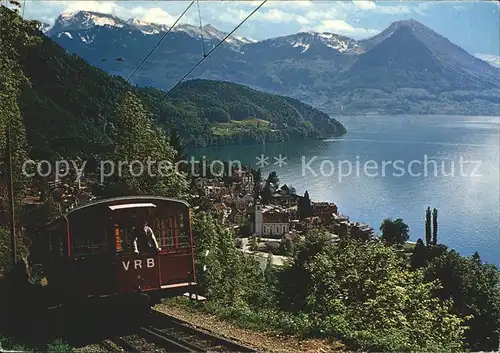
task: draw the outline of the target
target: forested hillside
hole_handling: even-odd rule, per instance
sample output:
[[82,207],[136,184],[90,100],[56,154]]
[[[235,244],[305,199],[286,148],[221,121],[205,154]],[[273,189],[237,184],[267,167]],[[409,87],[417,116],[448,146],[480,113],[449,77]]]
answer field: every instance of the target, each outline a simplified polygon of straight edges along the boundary
[[[243,86],[207,81],[195,81],[182,84],[168,97],[164,99],[164,92],[150,88],[138,88],[128,84],[123,78],[110,76],[103,71],[92,66],[77,56],[68,54],[63,48],[34,28],[26,27],[23,34],[37,39],[37,44],[30,46],[22,46],[18,43],[12,43],[20,53],[16,61],[29,83],[21,87],[19,105],[27,133],[28,140],[36,157],[57,153],[70,154],[95,153],[110,145],[118,133],[116,123],[112,113],[126,92],[131,92],[143,102],[146,108],[154,109],[154,117],[161,127],[168,129],[176,128],[188,144],[197,145],[250,142],[259,142],[264,138],[268,140],[286,140],[292,137],[315,138],[346,132],[342,125],[324,114],[297,101],[251,90]],[[227,129],[223,135],[216,133],[214,123],[232,120],[243,120],[256,117],[277,125],[276,132],[270,129],[250,126],[245,129]],[[2,7],[2,16],[17,16]],[[3,21],[12,20],[6,17]],[[286,128],[281,122],[287,123]]]
[[[2,49],[0,64],[0,155],[1,161],[6,160],[5,131],[9,128],[12,139],[14,185],[16,198],[21,201],[26,190],[27,176],[23,166],[28,157],[52,161],[58,158],[76,158],[119,161],[132,159],[142,161],[150,157],[159,160],[173,161],[175,153],[163,131],[157,127],[151,116],[133,90],[125,81],[111,77],[105,73],[86,64],[82,59],[67,55],[63,49],[35,29],[36,23],[22,20],[18,14],[1,6],[0,11],[0,20],[1,36]],[[187,188],[187,183],[172,171],[163,178],[155,176],[146,180],[131,180],[126,171],[120,180],[111,180],[102,190],[105,195],[152,194],[176,197],[181,197]],[[7,195],[4,178],[5,164],[0,162],[0,227],[6,223]]]
[[200,144],[217,144],[250,143],[259,142],[264,139],[271,142],[288,140],[292,138],[318,138],[341,135],[346,132],[344,126],[324,113],[308,105],[291,98],[260,92],[235,83],[196,79],[185,82],[169,93],[168,99],[163,99],[164,93],[156,89],[150,88],[140,88],[135,91],[152,109],[162,125],[168,128],[180,127],[191,143]]

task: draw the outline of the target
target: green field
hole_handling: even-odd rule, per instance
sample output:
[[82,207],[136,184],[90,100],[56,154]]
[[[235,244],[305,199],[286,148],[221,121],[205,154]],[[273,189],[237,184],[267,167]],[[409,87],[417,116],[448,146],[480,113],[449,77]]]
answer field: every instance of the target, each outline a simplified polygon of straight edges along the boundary
[[261,119],[253,118],[249,118],[244,120],[232,120],[226,123],[215,123],[212,129],[213,135],[224,136],[230,136],[241,132],[246,130],[255,129],[268,130],[270,125],[269,121]]

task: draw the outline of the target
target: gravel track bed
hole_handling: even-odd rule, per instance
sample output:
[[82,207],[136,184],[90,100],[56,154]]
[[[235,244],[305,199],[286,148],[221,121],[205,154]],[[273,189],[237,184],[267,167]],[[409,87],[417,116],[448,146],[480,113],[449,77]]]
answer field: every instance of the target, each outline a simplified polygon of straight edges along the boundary
[[260,352],[285,353],[324,352],[345,352],[343,345],[338,342],[332,342],[322,339],[303,339],[288,335],[281,335],[269,332],[261,332],[243,328],[210,314],[199,311],[188,311],[177,305],[170,305],[168,303],[156,305],[154,309],[172,316],[187,322],[196,328],[203,329],[220,336],[251,347]]
[[161,347],[145,338],[135,334],[127,336],[119,337],[124,341],[135,347],[138,351],[143,352],[168,352],[167,350]]
[[227,347],[222,346],[218,345],[214,345],[214,342],[206,339],[201,338],[200,336],[178,327],[166,327],[158,325],[152,325],[155,329],[161,332],[166,335],[172,336],[184,341],[189,342],[207,351],[214,352],[228,352]]
[[90,345],[83,347],[74,349],[73,352],[78,353],[108,353],[109,351],[99,344],[93,344],[95,345]]

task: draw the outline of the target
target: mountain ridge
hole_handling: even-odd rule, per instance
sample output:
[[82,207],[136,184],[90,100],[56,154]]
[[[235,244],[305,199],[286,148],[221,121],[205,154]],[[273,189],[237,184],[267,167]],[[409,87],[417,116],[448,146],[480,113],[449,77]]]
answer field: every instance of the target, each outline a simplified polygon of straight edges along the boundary
[[[77,30],[90,29],[97,26],[106,26],[138,30],[145,34],[158,34],[166,32],[171,28],[167,25],[143,21],[133,17],[125,20],[113,15],[90,11],[85,11],[81,10],[79,11],[70,12],[60,14],[52,25],[45,24],[45,28],[42,32],[50,37],[54,34],[68,30],[72,31]],[[210,24],[206,24],[200,31],[200,27],[184,23],[178,25],[171,30],[174,32],[185,32],[195,36],[201,37],[202,33],[204,38],[215,39],[222,40],[228,33],[219,30]],[[249,38],[236,36],[230,36],[228,40],[240,45],[256,41]]]
[[[370,49],[373,45],[374,39],[382,35],[384,40],[387,36],[386,32],[393,31],[398,27],[405,26],[415,28],[428,28],[420,22],[410,17],[410,19],[395,21],[388,27],[378,34],[368,38],[357,40],[344,35],[337,34],[332,32],[308,31],[303,31],[292,34],[268,38],[261,40],[255,40],[247,37],[231,36],[247,44],[252,43],[256,43],[307,35],[325,38],[337,38],[357,47],[359,46],[366,51]],[[112,19],[116,21],[115,26],[123,27],[125,25],[137,26],[138,29],[142,26],[151,26],[159,29],[165,33],[170,27],[167,25],[144,21],[132,17],[126,20],[114,15],[90,11],[79,10],[79,11],[68,12],[60,14],[52,25],[44,23],[42,32],[50,36],[55,32],[60,32],[61,30],[54,30],[60,22],[62,18],[72,18],[81,15],[89,14],[100,17]],[[181,23],[172,29],[172,31],[178,30],[183,31],[193,30],[198,36],[200,31],[198,26],[191,25],[186,23]],[[220,39],[229,33],[220,30],[210,24],[203,25],[204,33],[217,32],[224,35],[219,35]],[[96,23],[92,26],[107,25],[114,26],[110,23]],[[473,56],[475,59],[480,60],[492,66],[488,61]],[[353,51],[353,53],[359,53],[359,51]],[[449,40],[441,36],[444,39],[449,42]],[[347,50],[342,47],[342,51]],[[91,25],[85,29],[91,28]],[[69,29],[75,30],[74,27]]]
[[[497,115],[500,109],[500,69],[472,55],[416,20],[404,20],[395,22],[375,36],[360,40],[325,32],[304,32],[257,41],[243,41],[235,38],[222,44],[190,77],[233,82],[271,93],[288,96],[301,100],[331,115],[400,114],[442,114]],[[82,29],[65,27],[66,32],[52,30],[49,35],[69,52],[79,55],[93,65],[113,74],[126,77],[142,59],[143,55],[155,45],[162,34],[127,30],[120,22],[117,26],[103,25]],[[200,27],[179,25],[178,30],[168,34],[165,41],[153,54],[132,79],[133,84],[168,90],[202,57]],[[404,41],[397,42],[391,52],[402,61],[394,64],[400,65],[399,71],[389,65],[377,66],[377,61],[390,63],[389,52],[375,55],[379,46],[387,46],[394,41],[391,36],[404,30],[408,39],[419,49],[412,52],[431,66],[421,70],[408,58],[394,54],[411,48],[402,49],[405,45]],[[209,50],[219,43],[222,32],[211,25],[203,36],[205,51]],[[126,59],[119,65],[108,58],[121,57]]]

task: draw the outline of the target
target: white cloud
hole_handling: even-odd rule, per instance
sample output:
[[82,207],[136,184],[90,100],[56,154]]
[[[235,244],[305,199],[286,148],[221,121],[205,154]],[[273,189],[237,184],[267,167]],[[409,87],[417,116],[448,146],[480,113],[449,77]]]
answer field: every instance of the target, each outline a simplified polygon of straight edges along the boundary
[[478,58],[487,62],[493,66],[498,67],[500,68],[500,56],[496,55],[488,54],[486,54],[477,53],[473,55],[476,56]]
[[341,9],[333,7],[330,7],[324,11],[319,11],[320,9],[309,11],[302,14],[296,15],[294,18],[295,22],[302,26],[307,25],[311,26],[316,25],[322,20],[328,20],[333,18],[340,19],[346,19],[348,16],[346,12]]
[[247,17],[250,12],[240,9],[227,9],[227,10],[219,14],[217,17],[218,20],[226,23],[238,25],[243,19]]
[[64,1],[60,3],[62,3],[65,5],[64,12],[75,12],[80,10],[91,11],[102,13],[112,14],[121,7],[114,2],[104,1],[101,2],[97,1]]
[[175,21],[177,17],[170,14],[166,11],[158,7],[152,8],[135,7],[128,11],[121,11],[124,12],[128,12],[130,13],[129,17],[138,19],[139,20],[147,22],[159,24],[172,25]]
[[367,37],[375,35],[381,31],[374,29],[370,29],[359,27],[354,27],[345,21],[343,20],[322,20],[319,25],[312,28],[310,27],[301,29],[301,31],[310,31],[312,30],[318,32],[329,32],[349,36],[356,38]]
[[260,11],[262,12],[254,14],[254,19],[273,22],[289,22],[294,21],[295,23],[296,18],[295,20],[296,15],[292,13],[283,12],[283,11],[276,9],[271,9],[267,11]]
[[395,6],[381,6],[377,7],[376,11],[383,14],[388,14],[392,15],[399,14],[407,14],[412,12],[411,8],[405,5],[399,5]]
[[[268,1],[262,8],[267,8],[272,9],[270,8],[287,9],[303,9],[312,7],[318,5],[318,2],[315,3],[311,0],[293,1],[295,0],[286,0],[282,1]],[[263,1],[251,1],[247,4],[253,7],[259,6]],[[243,1],[239,3],[247,3]]]
[[353,4],[357,7],[364,10],[374,9],[377,7],[375,3],[371,1],[361,0],[353,0]]
[[407,14],[412,12],[412,8],[406,5],[387,5],[383,3],[378,7],[373,1],[363,0],[351,0],[355,7],[362,10],[366,10],[383,14],[392,14],[390,15],[399,14]]

